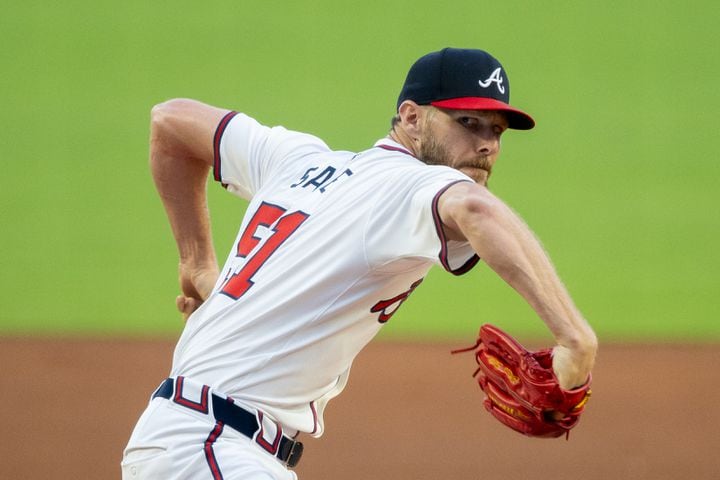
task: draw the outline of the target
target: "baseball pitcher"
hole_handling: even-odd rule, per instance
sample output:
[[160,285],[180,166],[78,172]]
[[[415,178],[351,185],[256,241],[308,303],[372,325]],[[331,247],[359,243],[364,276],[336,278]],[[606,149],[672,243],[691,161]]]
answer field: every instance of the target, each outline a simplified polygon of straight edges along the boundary
[[[573,303],[545,252],[524,222],[486,187],[500,149],[500,138],[507,129],[527,130],[535,126],[532,117],[509,104],[510,84],[499,60],[481,50],[447,48],[421,57],[408,71],[389,134],[362,152],[334,151],[314,135],[263,125],[248,115],[184,99],[171,100],[152,108],[150,167],[178,248],[180,294],[175,302],[187,322],[175,349],[171,370],[153,393],[125,448],[122,464],[123,479],[292,479],[303,450],[301,435],[320,436],[324,430],[323,412],[328,402],[344,389],[353,359],[419,287],[431,266],[437,265],[453,275],[462,275],[482,260],[527,301],[554,336],[556,344],[543,353],[527,352],[500,329],[482,332],[476,347],[478,363],[485,367],[477,380],[487,396],[486,407],[507,425],[529,435],[556,436],[572,427],[586,403],[597,342],[593,331]],[[206,199],[206,181],[209,175],[229,192],[250,202],[235,239],[220,269],[214,252]],[[536,371],[543,370],[542,384],[522,369],[527,356],[537,359]],[[522,396],[540,383],[535,396]]]

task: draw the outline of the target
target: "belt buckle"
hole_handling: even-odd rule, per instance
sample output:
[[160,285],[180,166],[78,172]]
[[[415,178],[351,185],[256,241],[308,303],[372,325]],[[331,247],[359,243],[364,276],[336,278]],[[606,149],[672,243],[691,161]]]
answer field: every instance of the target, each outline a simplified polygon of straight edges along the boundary
[[304,445],[300,442],[294,441],[291,445],[285,462],[288,468],[292,468],[296,466],[299,462],[304,450]]

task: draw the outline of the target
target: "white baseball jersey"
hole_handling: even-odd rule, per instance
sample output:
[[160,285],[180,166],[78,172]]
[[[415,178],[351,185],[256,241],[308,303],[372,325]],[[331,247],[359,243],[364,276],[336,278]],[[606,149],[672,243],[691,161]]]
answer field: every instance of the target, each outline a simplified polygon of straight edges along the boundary
[[320,436],[323,431],[322,413],[327,402],[344,388],[353,359],[425,277],[434,263],[457,275],[471,269],[479,259],[468,243],[445,240],[436,206],[440,194],[455,182],[472,180],[450,167],[425,165],[392,140],[380,139],[373,148],[359,153],[332,150],[318,138],[279,127],[267,128],[246,115],[232,113],[224,118],[216,131],[214,177],[229,191],[250,201],[241,228],[210,297],[189,319],[175,351],[171,375],[184,375],[232,396],[238,403],[265,411],[286,428]]

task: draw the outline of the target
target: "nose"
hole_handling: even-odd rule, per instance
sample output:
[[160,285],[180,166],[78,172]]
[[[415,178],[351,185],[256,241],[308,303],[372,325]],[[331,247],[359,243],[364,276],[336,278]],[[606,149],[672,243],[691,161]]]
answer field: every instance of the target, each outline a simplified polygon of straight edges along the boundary
[[500,139],[498,135],[491,131],[484,134],[478,135],[476,146],[476,151],[480,154],[484,156],[491,156],[495,155],[499,152],[500,148]]

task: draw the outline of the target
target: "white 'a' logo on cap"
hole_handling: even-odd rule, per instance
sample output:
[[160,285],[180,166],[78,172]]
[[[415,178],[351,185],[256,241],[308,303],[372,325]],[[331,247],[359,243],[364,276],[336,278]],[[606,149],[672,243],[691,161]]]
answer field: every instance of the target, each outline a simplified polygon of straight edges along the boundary
[[479,80],[479,85],[484,88],[488,88],[491,83],[496,83],[497,87],[501,94],[505,94],[505,88],[503,85],[503,78],[501,74],[501,68],[498,66],[486,80]]

